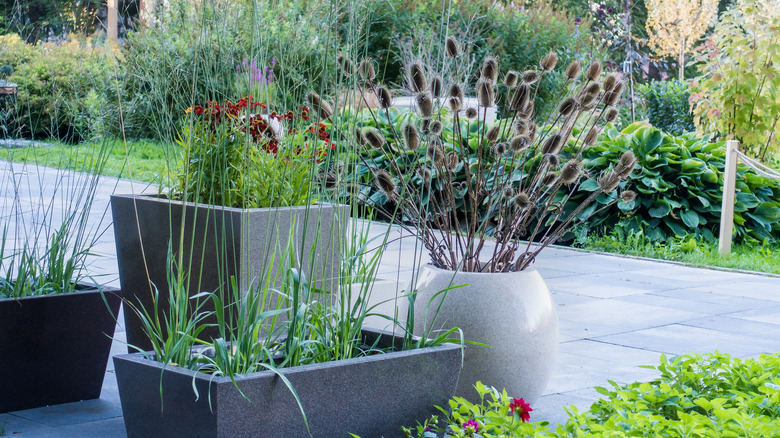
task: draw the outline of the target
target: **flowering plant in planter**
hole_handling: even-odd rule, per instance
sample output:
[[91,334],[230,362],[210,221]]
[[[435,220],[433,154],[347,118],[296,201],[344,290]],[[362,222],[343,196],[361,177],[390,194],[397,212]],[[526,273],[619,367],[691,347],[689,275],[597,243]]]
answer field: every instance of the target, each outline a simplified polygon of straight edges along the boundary
[[[369,178],[378,191],[372,194],[361,191],[361,200],[410,230],[422,240],[436,267],[454,271],[485,272],[521,271],[529,267],[541,250],[553,243],[584,216],[594,212],[586,208],[598,197],[614,201],[633,198],[636,194],[625,189],[625,181],[636,163],[633,154],[627,151],[603,173],[596,175],[583,168],[582,153],[596,142],[604,123],[613,122],[618,116],[617,106],[624,87],[619,76],[613,73],[603,78],[601,62],[593,61],[584,70],[579,60],[572,62],[563,73],[566,79],[559,93],[560,102],[551,114],[536,114],[534,101],[539,85],[556,67],[558,57],[552,51],[540,63],[539,67],[522,72],[509,70],[502,80],[506,95],[498,96],[499,60],[492,56],[484,57],[475,86],[477,104],[471,105],[465,96],[468,84],[442,82],[448,75],[415,61],[407,65],[405,88],[415,95],[417,116],[406,117],[400,125],[393,124],[392,99],[389,90],[377,84],[369,60],[360,64],[358,86],[375,90],[380,109],[370,111],[367,126],[354,130],[352,137],[361,150],[360,172]],[[462,55],[460,44],[450,36],[445,42],[449,61],[441,68],[450,68]],[[574,208],[567,208],[567,200],[581,187],[589,187],[590,195]],[[498,114],[509,114],[506,118],[491,123],[488,119],[489,110],[498,106]],[[495,238],[495,246],[486,251],[486,242]]]
[[192,117],[178,142],[186,149],[176,190],[183,200],[232,207],[248,208],[305,205],[316,201],[316,186],[319,164],[332,148],[326,126],[312,122],[308,107],[299,106],[297,112],[261,114],[267,106],[247,96],[234,103],[228,100],[223,104],[211,101],[205,106],[194,106],[186,110]]

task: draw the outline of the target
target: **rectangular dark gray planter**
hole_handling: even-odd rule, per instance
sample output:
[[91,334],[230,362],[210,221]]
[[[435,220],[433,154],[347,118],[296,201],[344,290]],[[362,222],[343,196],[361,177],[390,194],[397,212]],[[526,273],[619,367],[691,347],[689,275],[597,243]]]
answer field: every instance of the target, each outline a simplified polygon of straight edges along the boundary
[[103,294],[95,289],[65,294],[45,295],[15,299],[0,299],[0,413],[96,398],[100,395],[121,300],[118,289],[103,288]]
[[[310,278],[317,279],[316,286],[331,291],[337,289],[340,264],[340,245],[345,235],[349,207],[329,204],[296,207],[245,209],[179,202],[163,197],[139,195],[112,195],[111,201],[120,283],[125,299],[150,311],[152,307],[152,283],[159,290],[161,315],[168,310],[168,295],[166,266],[169,243],[173,240],[172,248],[177,253],[179,249],[179,238],[183,235],[183,252],[187,263],[186,270],[191,276],[187,292],[191,296],[204,291],[212,292],[226,289],[230,277],[235,276],[239,281],[241,291],[245,291],[269,270],[276,272],[281,255],[276,249],[278,244],[286,246],[291,227],[295,226],[294,241],[295,251],[302,260],[302,270]],[[140,321],[129,306],[124,306],[128,344],[150,351],[151,345],[143,331]],[[205,330],[201,337],[208,339],[218,336],[215,328]],[[205,310],[214,310],[209,301]]]
[[[437,412],[435,405],[446,406],[457,385],[461,364],[461,349],[460,345],[447,344],[437,347],[394,352],[365,357],[283,369],[283,374],[289,379],[299,396],[308,419],[309,433],[294,398],[280,378],[269,370],[240,376],[236,380],[244,398],[228,377],[218,377],[170,366],[164,370],[161,363],[146,359],[139,353],[114,357],[118,385],[128,437],[267,437],[346,437],[353,433],[365,438],[402,436],[400,426],[411,426]],[[380,334],[369,330],[363,330],[368,342]],[[197,400],[192,385],[197,387],[199,394]],[[384,333],[383,339],[389,341],[392,337]]]

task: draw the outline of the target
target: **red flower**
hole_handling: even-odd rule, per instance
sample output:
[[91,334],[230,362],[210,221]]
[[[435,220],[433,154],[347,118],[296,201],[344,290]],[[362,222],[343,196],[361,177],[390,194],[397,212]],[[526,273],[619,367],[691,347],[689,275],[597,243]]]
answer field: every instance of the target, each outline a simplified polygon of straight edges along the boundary
[[529,404],[522,398],[518,399],[513,397],[509,404],[509,408],[510,412],[515,413],[519,416],[522,422],[526,422],[530,420],[530,412],[533,410]]

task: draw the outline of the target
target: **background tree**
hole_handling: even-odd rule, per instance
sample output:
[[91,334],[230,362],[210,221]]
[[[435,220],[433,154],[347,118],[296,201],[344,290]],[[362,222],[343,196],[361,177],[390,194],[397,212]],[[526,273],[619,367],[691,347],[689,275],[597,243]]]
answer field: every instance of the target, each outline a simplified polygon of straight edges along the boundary
[[691,50],[693,46],[711,24],[716,17],[718,6],[718,0],[646,0],[648,15],[647,26],[649,38],[649,45],[660,55],[677,56],[679,64],[679,80],[684,79],[685,53]]

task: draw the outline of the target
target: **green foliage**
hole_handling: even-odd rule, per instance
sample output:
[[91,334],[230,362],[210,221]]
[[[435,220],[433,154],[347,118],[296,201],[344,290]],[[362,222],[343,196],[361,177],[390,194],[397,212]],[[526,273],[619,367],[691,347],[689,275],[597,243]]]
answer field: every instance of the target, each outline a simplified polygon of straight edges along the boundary
[[640,85],[637,89],[644,99],[645,111],[650,124],[663,131],[673,135],[681,135],[695,130],[693,119],[689,106],[690,91],[687,83],[676,80],[653,81]]
[[694,120],[700,132],[717,132],[726,138],[739,140],[746,151],[752,156],[764,158],[778,148],[780,141],[780,56],[780,14],[765,13],[754,0],[742,2],[722,15],[710,38],[695,57],[701,64],[702,76],[693,81],[691,100],[694,104]]
[[639,382],[623,385],[612,382],[612,389],[596,388],[607,398],[599,400],[586,412],[581,414],[572,408],[568,422],[559,428],[553,436],[564,437],[652,436],[657,437],[676,437],[777,436],[780,432],[780,390],[780,357],[776,355],[763,355],[757,359],[740,359],[717,353],[706,355],[682,355],[669,360],[662,354],[660,366],[654,367],[661,376],[647,383]]
[[[610,229],[621,221],[628,230],[638,231],[643,228],[646,237],[653,242],[664,241],[674,236],[696,235],[711,242],[718,233],[722,198],[723,172],[725,161],[724,143],[710,143],[705,139],[697,138],[691,133],[675,137],[640,122],[629,126],[621,132],[606,130],[597,144],[583,153],[584,165],[594,175],[627,150],[632,150],[637,158],[637,165],[626,186],[637,192],[637,198],[630,202],[619,201],[609,208],[595,212],[584,226],[591,229],[602,227]],[[739,164],[738,169],[734,223],[736,240],[752,242],[776,242],[780,237],[780,183],[757,175],[745,165]],[[574,206],[596,183],[595,178],[582,181],[579,189],[581,193],[570,201]],[[610,202],[608,198],[596,198],[598,204],[605,205]],[[595,203],[592,209],[600,209]]]
[[578,238],[572,245],[590,250],[681,262],[687,265],[703,267],[719,267],[769,273],[780,274],[780,245],[770,244],[766,241],[756,244],[745,243],[733,246],[729,255],[721,256],[717,243],[698,238],[692,235],[681,237],[676,236],[664,242],[648,240],[645,229],[638,230],[628,229],[625,222],[619,222],[613,228]]
[[275,207],[306,205],[318,201],[316,181],[319,175],[319,163],[328,151],[328,135],[324,128],[318,130],[309,120],[308,112],[305,108],[300,114],[288,113],[282,116],[263,116],[252,113],[266,106],[243,97],[236,105],[228,101],[223,106],[211,101],[206,107],[196,106],[188,110],[192,115],[178,144],[184,148],[184,157],[180,167],[177,195],[187,201],[240,208]]
[[110,87],[109,81],[114,65],[114,58],[110,47],[95,39],[78,40],[74,39],[59,44],[47,43],[34,46],[27,45],[14,36],[3,36],[9,43],[8,50],[0,54],[0,63],[6,63],[14,68],[14,72],[7,80],[18,84],[18,98],[10,124],[15,135],[76,141],[102,134],[106,100],[101,97],[100,91]]

